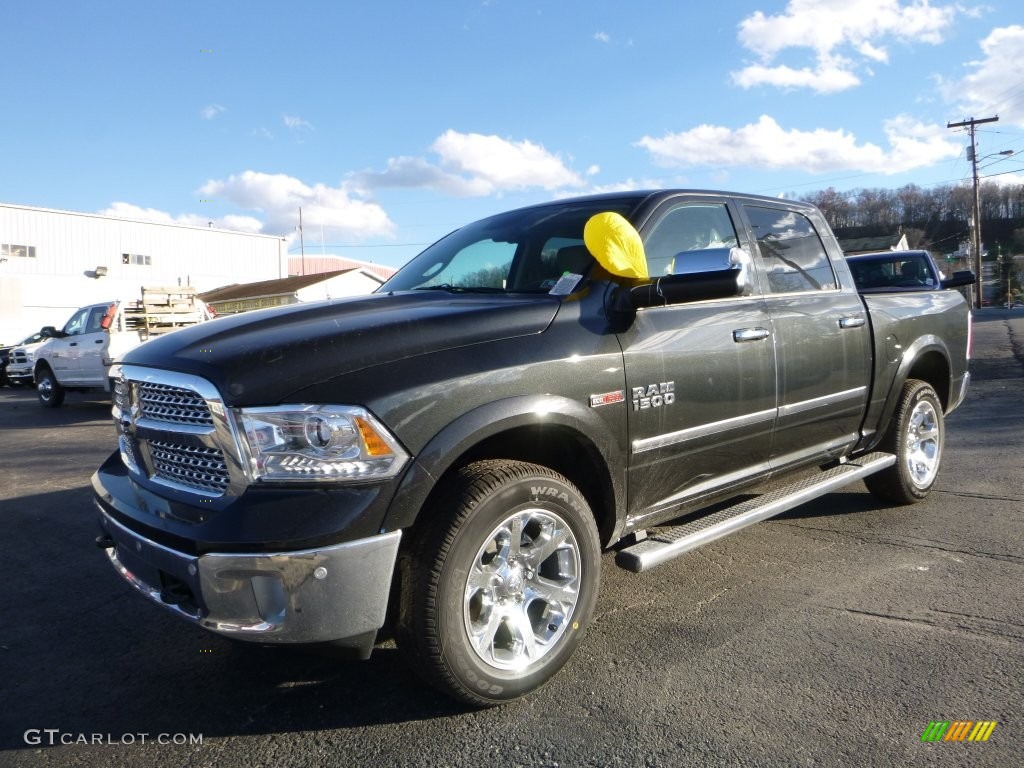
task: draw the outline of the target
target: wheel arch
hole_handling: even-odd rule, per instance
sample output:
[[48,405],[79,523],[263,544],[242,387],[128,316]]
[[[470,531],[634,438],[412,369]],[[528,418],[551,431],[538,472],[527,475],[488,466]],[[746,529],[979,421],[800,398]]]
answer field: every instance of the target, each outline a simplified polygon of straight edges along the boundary
[[911,379],[918,379],[929,383],[938,395],[944,412],[949,410],[953,391],[949,350],[941,338],[933,335],[927,335],[919,338],[907,348],[889,388],[884,407],[878,422],[880,427],[872,444],[879,444],[891,427],[891,422],[905,383]]
[[421,510],[430,503],[431,496],[449,473],[466,464],[486,459],[508,459],[543,465],[563,475],[578,488],[590,505],[603,544],[612,543],[622,529],[625,500],[625,461],[620,447],[608,426],[591,410],[572,400],[555,396],[523,396],[497,401],[477,408],[461,416],[432,438],[418,455],[398,488],[383,522],[383,529],[392,530],[414,526]]

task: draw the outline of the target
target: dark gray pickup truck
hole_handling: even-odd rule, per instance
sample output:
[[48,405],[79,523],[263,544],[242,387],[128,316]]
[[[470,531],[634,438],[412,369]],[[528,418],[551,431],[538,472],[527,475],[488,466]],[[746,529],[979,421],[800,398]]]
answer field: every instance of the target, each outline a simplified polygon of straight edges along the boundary
[[[944,417],[962,402],[969,382],[970,315],[955,285],[971,282],[970,274],[911,288],[859,293],[847,263],[818,209],[790,201],[716,192],[656,190],[571,199],[500,214],[455,231],[417,256],[373,296],[246,313],[168,334],[128,352],[116,374],[113,412],[120,447],[92,477],[103,548],[117,572],[143,594],[190,621],[227,637],[263,643],[330,644],[364,656],[388,633],[422,676],[448,694],[477,705],[492,705],[523,695],[548,681],[573,653],[593,616],[602,548],[617,547],[617,563],[637,572],[861,478],[878,497],[896,504],[923,500],[935,482],[943,451]],[[771,478],[775,490],[728,505],[741,491]]]

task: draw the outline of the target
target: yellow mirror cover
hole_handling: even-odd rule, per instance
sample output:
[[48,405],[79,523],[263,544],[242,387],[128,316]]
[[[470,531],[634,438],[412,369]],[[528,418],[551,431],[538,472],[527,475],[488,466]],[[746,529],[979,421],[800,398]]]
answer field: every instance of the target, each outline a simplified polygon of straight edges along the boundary
[[601,265],[611,274],[623,277],[644,279],[648,277],[647,262],[642,242],[636,229],[620,214],[612,212],[602,212],[591,217],[587,222],[584,229],[584,241],[588,249]]

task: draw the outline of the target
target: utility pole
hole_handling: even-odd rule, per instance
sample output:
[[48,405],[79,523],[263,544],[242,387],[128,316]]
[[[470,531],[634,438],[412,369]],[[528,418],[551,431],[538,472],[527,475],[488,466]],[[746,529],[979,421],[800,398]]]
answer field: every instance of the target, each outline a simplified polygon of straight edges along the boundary
[[978,168],[978,157],[976,145],[976,125],[999,121],[998,115],[989,118],[977,119],[972,118],[956,123],[947,123],[947,128],[968,127],[971,141],[970,158],[972,165],[973,191],[973,214],[972,245],[974,270],[976,275],[975,292],[975,307],[982,307],[983,286],[981,258],[982,239],[981,234],[980,203]]
[[302,275],[305,275],[304,246],[302,218],[302,211],[300,206],[299,208],[299,221],[300,243],[301,265],[301,269]]

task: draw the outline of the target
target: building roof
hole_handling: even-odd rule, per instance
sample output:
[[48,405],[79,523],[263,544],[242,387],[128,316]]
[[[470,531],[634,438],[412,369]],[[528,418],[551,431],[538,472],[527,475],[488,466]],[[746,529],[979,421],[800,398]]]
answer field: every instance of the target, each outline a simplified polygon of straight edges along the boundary
[[124,217],[92,212],[85,212],[24,205],[4,202],[0,201],[0,207],[33,212],[57,214],[100,219],[111,221],[137,223],[156,226],[197,230],[205,232],[214,232],[284,241],[284,236],[268,234],[212,227],[212,223],[208,227],[166,220]]
[[386,281],[397,272],[396,268],[335,255],[325,255],[321,256],[309,255],[302,257],[290,253],[288,262],[289,273],[297,275],[302,274],[308,275],[346,269],[360,268],[381,278]]
[[293,276],[285,278],[242,284],[235,284],[214,289],[198,295],[202,301],[209,303],[294,294],[301,289],[355,270],[343,269],[330,272]]

